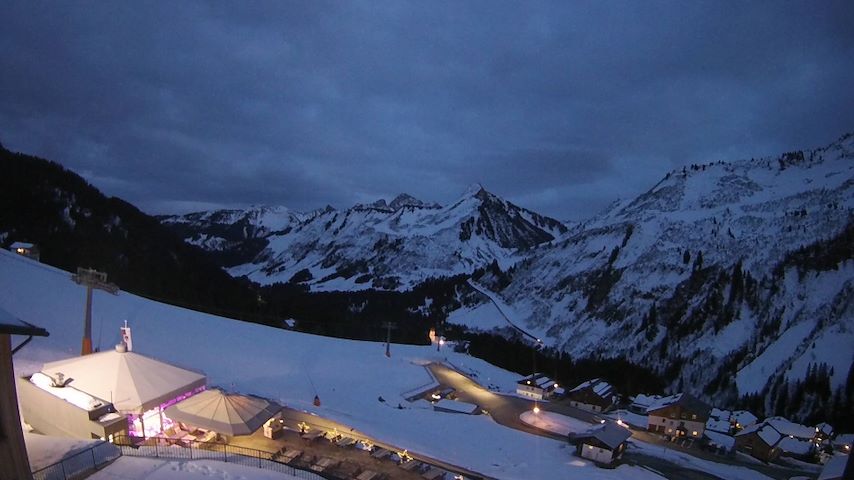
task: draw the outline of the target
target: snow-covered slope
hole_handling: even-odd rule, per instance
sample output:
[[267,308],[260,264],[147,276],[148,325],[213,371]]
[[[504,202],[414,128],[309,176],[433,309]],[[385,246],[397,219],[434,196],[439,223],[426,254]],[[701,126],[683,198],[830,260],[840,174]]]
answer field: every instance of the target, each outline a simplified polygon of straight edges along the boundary
[[[315,336],[236,321],[162,304],[122,292],[116,297],[97,290],[94,294],[93,330],[95,343],[107,348],[119,341],[119,328],[127,318],[133,330],[134,350],[175,364],[205,371],[209,384],[268,397],[289,406],[304,409],[332,418],[394,445],[502,479],[552,478],[557,479],[652,479],[660,477],[638,467],[624,466],[608,471],[574,456],[568,444],[502,427],[485,415],[473,416],[438,412],[407,403],[403,394],[429,385],[433,380],[421,363],[446,359],[475,372],[512,392],[517,376],[469,356],[448,351],[436,352],[433,347],[392,345],[392,358],[384,356],[384,344]],[[74,355],[79,351],[85,292],[71,280],[71,274],[0,250],[0,306],[20,318],[49,330],[50,337],[35,339],[13,357],[17,374],[36,372],[43,363]],[[320,408],[311,404],[315,393],[323,400]],[[399,403],[407,408],[394,408]]]
[[[488,192],[479,185],[473,185],[457,201],[445,206],[425,203],[403,193],[390,202],[383,200],[341,211],[329,208],[300,216],[284,209],[253,209],[246,211],[203,212],[177,217],[162,217],[163,222],[178,229],[187,240],[213,252],[243,247],[251,256],[223,262],[234,276],[244,276],[263,284],[292,281],[305,283],[315,290],[406,289],[428,278],[466,273],[497,260],[505,268],[517,262],[527,250],[554,239],[568,230],[562,223],[516,206]],[[247,248],[253,239],[259,240]]]
[[[854,356],[854,258],[854,136],[848,135],[824,149],[788,153],[778,157],[690,166],[670,173],[646,193],[630,201],[615,202],[606,212],[580,225],[553,246],[540,248],[518,265],[510,284],[499,293],[519,317],[513,322],[573,356],[626,357],[659,370],[675,388],[716,395],[718,400],[768,390],[769,378],[803,379],[810,365],[827,364],[833,387],[844,383]],[[452,320],[464,324],[478,323],[461,312],[452,315]],[[466,312],[479,313],[478,309],[468,306]]]

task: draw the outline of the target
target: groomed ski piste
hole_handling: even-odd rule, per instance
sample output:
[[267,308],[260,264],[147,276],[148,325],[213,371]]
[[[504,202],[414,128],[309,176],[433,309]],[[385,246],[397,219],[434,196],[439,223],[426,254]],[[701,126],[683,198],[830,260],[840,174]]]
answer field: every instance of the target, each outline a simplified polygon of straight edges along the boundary
[[[391,345],[391,358],[386,358],[384,343],[338,339],[282,330],[210,315],[148,300],[122,291],[116,296],[95,290],[93,306],[93,341],[102,350],[112,348],[119,340],[119,327],[127,320],[132,327],[134,351],[206,373],[209,385],[267,397],[286,405],[341,422],[382,441],[492,477],[503,479],[652,479],[661,477],[643,468],[625,465],[612,470],[602,469],[574,455],[572,445],[500,426],[485,415],[474,416],[437,412],[409,404],[402,394],[427,386],[434,381],[422,364],[448,359],[511,393],[518,376],[475,358],[429,346]],[[14,356],[15,373],[22,376],[39,370],[43,363],[77,355],[80,348],[85,291],[71,280],[71,274],[7,252],[0,252],[0,306],[19,318],[48,330],[51,336],[35,339]],[[742,470],[749,476],[731,475],[726,478],[767,478],[751,470],[721,465],[721,469]],[[322,401],[320,408],[311,404],[316,394]],[[257,478],[269,478],[269,472],[258,472]]]

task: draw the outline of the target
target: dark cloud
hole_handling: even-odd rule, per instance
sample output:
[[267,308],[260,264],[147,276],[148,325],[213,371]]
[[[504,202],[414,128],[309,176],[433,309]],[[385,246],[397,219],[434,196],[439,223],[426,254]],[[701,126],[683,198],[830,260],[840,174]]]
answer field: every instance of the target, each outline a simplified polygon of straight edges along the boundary
[[854,9],[849,2],[565,2],[510,4],[466,2],[283,2],[234,5],[213,2],[71,3],[12,1],[0,8],[0,73],[0,138],[7,147],[54,159],[81,173],[109,194],[121,196],[150,212],[274,202],[305,211],[329,203],[341,207],[404,191],[428,200],[448,202],[474,181],[519,204],[564,219],[589,215],[615,198],[636,195],[677,165],[756,156],[824,144],[854,128],[854,66]]

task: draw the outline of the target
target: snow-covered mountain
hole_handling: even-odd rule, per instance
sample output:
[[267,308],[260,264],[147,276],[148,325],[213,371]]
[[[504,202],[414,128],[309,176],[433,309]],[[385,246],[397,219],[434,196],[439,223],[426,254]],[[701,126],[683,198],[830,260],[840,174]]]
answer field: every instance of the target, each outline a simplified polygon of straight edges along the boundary
[[406,289],[428,278],[466,273],[497,260],[505,269],[523,257],[532,248],[550,241],[567,232],[567,227],[558,221],[519,207],[488,192],[481,185],[473,185],[456,202],[443,206],[423,202],[403,193],[389,202],[382,200],[369,204],[360,204],[345,210],[337,210],[330,207],[307,214],[299,214],[281,207],[258,207],[249,209],[194,213],[181,216],[160,217],[163,223],[177,229],[187,241],[219,254],[222,262],[233,276],[244,276],[263,284],[293,281],[307,284],[314,290]]
[[[781,395],[786,383],[805,379],[811,365],[825,363],[834,388],[845,382],[854,356],[854,135],[847,135],[824,149],[787,153],[778,157],[698,165],[672,171],[647,192],[632,200],[616,202],[601,214],[579,226],[553,246],[537,249],[513,271],[510,283],[498,293],[515,317],[514,322],[551,345],[577,357],[624,357],[656,369],[677,389],[734,397],[763,392],[768,402]],[[489,304],[471,305],[451,314],[451,321],[475,325]]]

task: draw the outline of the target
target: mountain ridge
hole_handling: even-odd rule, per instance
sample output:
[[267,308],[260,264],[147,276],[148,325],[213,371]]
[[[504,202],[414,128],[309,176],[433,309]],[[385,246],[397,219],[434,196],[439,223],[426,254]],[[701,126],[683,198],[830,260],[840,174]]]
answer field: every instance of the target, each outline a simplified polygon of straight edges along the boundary
[[[162,222],[174,229],[188,241],[214,251],[222,251],[223,264],[235,276],[245,275],[262,284],[293,281],[310,284],[313,289],[322,290],[378,288],[383,289],[407,289],[431,277],[468,273],[497,259],[507,267],[519,258],[519,252],[553,240],[569,230],[563,223],[517,206],[487,191],[478,183],[476,188],[470,188],[454,201],[444,206],[424,202],[403,192],[387,203],[384,199],[368,204],[357,204],[345,210],[323,209],[314,215],[288,216],[286,224],[277,229],[267,228],[254,220],[258,216],[255,210],[192,213],[187,215],[161,217]],[[233,255],[240,248],[248,249],[242,254]],[[394,274],[408,271],[411,275]]]

